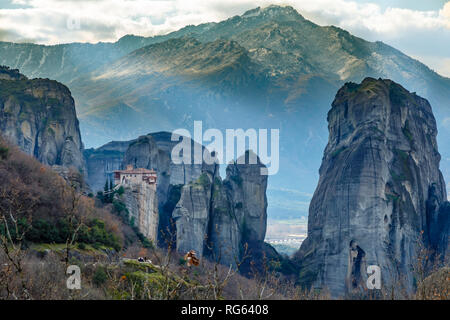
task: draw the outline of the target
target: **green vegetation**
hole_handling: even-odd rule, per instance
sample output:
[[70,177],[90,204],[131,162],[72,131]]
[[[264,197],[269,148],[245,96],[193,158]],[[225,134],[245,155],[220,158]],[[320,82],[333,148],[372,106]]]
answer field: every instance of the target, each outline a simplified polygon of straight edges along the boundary
[[217,197],[218,197],[222,187],[222,180],[217,177],[214,178],[213,191],[213,197],[217,199]]
[[[56,81],[37,79],[32,80],[24,79],[22,80],[9,81],[7,80],[0,80],[0,102],[4,102],[9,99],[18,103],[20,102],[21,108],[21,114],[19,114],[19,119],[25,120],[25,115],[29,112],[33,114],[39,111],[49,112],[47,119],[50,120],[55,120],[60,119],[63,114],[64,110],[62,106],[62,102],[58,99],[44,96],[43,98],[38,98],[32,95],[27,89],[38,86],[44,81],[51,83],[52,82],[57,83]],[[47,106],[51,106],[50,110],[47,110]]]
[[139,239],[141,242],[143,247],[146,248],[154,248],[154,244],[149,240],[138,230],[137,226],[133,226],[135,225],[131,226],[134,231],[136,235]]
[[351,82],[345,83],[346,86],[348,91],[350,92],[354,92],[359,88],[359,84]]
[[292,275],[297,273],[297,268],[293,262],[286,256],[287,257],[280,256],[279,259],[273,260],[269,262],[269,265],[270,269],[281,273],[284,275]]
[[118,200],[114,200],[113,203],[113,212],[117,215],[123,219],[121,220],[128,223],[129,221],[129,212],[124,203]]
[[411,146],[413,142],[413,137],[411,131],[410,131],[408,122],[406,119],[405,125],[402,129],[403,134],[407,139],[410,144]]
[[[25,228],[30,228],[26,235],[26,240],[37,243],[65,243],[72,233],[69,223],[66,219],[58,219],[55,223],[42,219],[38,219],[32,223],[31,227],[25,223],[27,222],[22,220],[21,225]],[[120,251],[121,247],[118,237],[112,233],[106,230],[104,221],[97,219],[91,219],[88,223],[81,226],[76,237],[76,241],[80,244],[95,244],[113,248],[117,251]],[[0,225],[0,233],[2,233],[4,229],[4,225]],[[81,245],[80,249],[82,249],[84,245]]]
[[113,203],[115,194],[123,195],[121,194],[123,194],[125,190],[122,186],[117,190],[113,190],[114,188],[113,180],[109,179],[105,181],[104,190],[103,192],[98,192],[97,194],[97,198],[103,203]]
[[205,188],[209,188],[210,184],[210,181],[208,176],[207,173],[203,172],[200,176],[195,183],[196,184],[198,184],[204,187]]
[[5,160],[8,156],[9,149],[6,147],[0,145],[0,158],[1,160]]
[[389,89],[390,89],[389,93],[391,102],[396,105],[401,105],[408,101],[412,103],[414,103],[409,93],[404,89],[398,85],[396,84],[392,84]]
[[115,199],[114,199],[112,203],[113,203],[113,213],[120,217],[123,223],[131,227],[134,232],[142,244],[144,248],[153,248],[153,243],[146,238],[139,230],[137,226],[135,224],[135,220],[132,216],[130,220],[130,215],[128,210],[126,206],[122,201]]
[[345,146],[343,146],[339,148],[333,152],[332,151],[331,157],[334,158],[336,157],[348,147]]
[[305,267],[304,267],[300,269],[298,280],[298,283],[301,287],[306,288],[310,288],[311,286],[317,278],[318,274],[318,272],[314,270],[311,270]]
[[98,287],[106,283],[106,282],[108,278],[106,271],[106,268],[103,266],[99,266],[95,271],[92,279],[94,284]]
[[175,274],[175,273],[164,271],[149,263],[140,263],[134,260],[124,260],[124,268],[119,271],[123,272],[121,278],[123,282],[121,286],[112,292],[112,297],[120,299],[131,299],[130,291],[126,289],[131,285],[133,286],[133,293],[134,297],[149,299],[149,298],[158,299],[174,299],[185,290],[189,288],[194,288],[194,282],[189,282]]
[[26,93],[26,89],[30,87],[33,81],[29,80],[17,80],[13,81],[5,80],[0,80],[0,99],[3,101],[9,97],[11,97],[22,100],[29,101],[33,101],[35,98],[29,94]]
[[385,194],[386,197],[388,202],[392,201],[393,202],[397,202],[395,201],[399,200],[399,195],[393,194]]

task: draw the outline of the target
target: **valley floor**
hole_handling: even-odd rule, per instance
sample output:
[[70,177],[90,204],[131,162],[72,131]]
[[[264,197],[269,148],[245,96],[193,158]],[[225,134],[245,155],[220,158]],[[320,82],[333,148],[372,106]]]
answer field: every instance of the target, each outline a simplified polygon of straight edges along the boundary
[[268,219],[267,226],[267,230],[266,234],[265,241],[270,244],[280,253],[290,256],[298,250],[301,244],[307,236],[307,218],[303,218],[299,219],[279,220]]

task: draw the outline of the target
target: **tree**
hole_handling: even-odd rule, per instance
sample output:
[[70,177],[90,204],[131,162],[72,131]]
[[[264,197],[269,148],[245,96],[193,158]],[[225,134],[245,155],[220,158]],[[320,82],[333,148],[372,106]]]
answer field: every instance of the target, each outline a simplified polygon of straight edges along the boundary
[[63,217],[67,222],[67,229],[68,227],[67,237],[65,243],[65,262],[67,267],[69,263],[70,254],[70,250],[76,240],[78,233],[80,229],[84,224],[84,217],[88,214],[85,212],[81,212],[85,209],[89,207],[80,204],[84,199],[81,193],[77,190],[75,185],[68,186],[66,181],[61,180],[59,189],[60,191],[60,196],[62,207]]
[[[11,184],[0,188],[0,244],[2,252],[6,258],[7,263],[0,271],[0,288],[5,290],[7,299],[11,297],[15,299],[31,299],[23,267],[25,235],[30,230],[32,222],[32,213],[37,201],[36,197],[31,190],[16,180],[11,182]],[[17,279],[19,283],[18,287],[14,284]]]
[[109,184],[109,193],[110,191],[109,198],[109,202],[111,203],[113,202],[114,192],[113,193],[114,185],[112,179],[108,180],[110,181]]

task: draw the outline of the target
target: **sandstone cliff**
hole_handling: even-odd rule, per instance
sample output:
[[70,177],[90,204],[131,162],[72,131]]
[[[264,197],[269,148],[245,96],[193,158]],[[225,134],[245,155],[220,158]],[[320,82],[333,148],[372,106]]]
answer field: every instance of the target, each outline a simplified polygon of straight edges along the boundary
[[[319,182],[310,205],[307,237],[296,256],[302,267],[300,272],[302,282],[318,288],[328,287],[333,296],[343,295],[365,287],[367,275],[365,266],[376,265],[381,268],[383,283],[387,284],[395,277],[401,275],[410,289],[413,284],[412,266],[415,262],[417,243],[423,229],[426,245],[432,245],[445,254],[448,236],[448,206],[444,181],[439,168],[440,155],[438,151],[436,139],[437,132],[436,124],[430,104],[424,99],[389,80],[366,78],[361,84],[347,83],[339,90],[328,114],[329,141],[324,152]],[[447,226],[438,223],[446,220]]]
[[132,141],[112,141],[96,149],[93,148],[84,150],[84,157],[86,162],[87,174],[87,181],[92,190],[97,191],[103,191],[106,180],[113,180],[113,171],[123,169],[122,164],[125,152]]
[[83,171],[84,165],[82,153],[82,145],[78,121],[75,110],[74,101],[68,88],[58,82],[46,79],[28,79],[16,70],[11,70],[6,67],[0,67],[0,128],[2,135],[12,143],[17,145],[27,153],[34,156],[43,163],[51,166],[58,165],[64,167],[73,167]]
[[206,244],[208,240],[208,227],[210,219],[211,207],[211,188],[213,181],[213,175],[209,172],[204,172],[197,181],[192,182],[182,187],[180,199],[177,204],[171,216],[175,223],[176,243],[177,250],[183,254],[194,249],[199,257],[203,257]]
[[156,188],[154,185],[150,185],[146,183],[141,184],[135,184],[125,187],[123,195],[119,196],[126,206],[130,215],[130,219],[132,224],[137,227],[140,232],[149,240],[156,244],[158,233],[159,216],[158,209],[158,200],[156,192]]
[[[261,262],[265,249],[264,241],[267,219],[267,201],[266,197],[267,177],[260,174],[260,169],[264,166],[255,155],[256,163],[251,164],[248,159],[252,151],[247,151],[245,155],[241,156],[237,161],[228,165],[226,179],[222,181],[218,173],[218,166],[212,171],[204,171],[198,180],[183,187],[180,200],[176,206],[172,216],[176,223],[176,238],[177,250],[184,252],[194,249],[201,256],[208,256],[214,260],[227,265],[235,265],[246,255],[252,256],[250,260]],[[244,271],[251,272],[248,264]]]
[[[171,141],[171,133],[159,132],[150,134],[128,142],[112,142],[98,149],[85,151],[88,170],[88,180],[94,189],[101,190],[113,171],[124,168],[130,164],[137,168],[153,169],[157,171],[157,196],[159,217],[158,236],[160,245],[165,245],[170,239],[180,252],[184,253],[190,250],[195,250],[199,256],[206,256],[227,265],[233,265],[242,258],[248,243],[247,254],[252,256],[252,260],[262,261],[264,255],[277,256],[276,252],[264,243],[267,219],[267,200],[266,196],[267,176],[260,175],[260,169],[264,166],[253,153],[252,158],[256,159],[255,165],[249,162],[249,152],[227,167],[227,178],[222,181],[219,174],[219,165],[206,163],[176,164],[171,160],[171,152],[178,141]],[[133,194],[131,190],[125,190],[124,200],[131,215],[135,215],[135,221],[146,214],[136,212],[150,210],[147,204],[141,206],[144,210],[137,208],[139,191]],[[193,159],[195,142],[191,140],[192,159]],[[249,263],[244,269],[251,272]],[[204,147],[200,146],[204,152]]]
[[[160,214],[159,236],[174,232],[170,220],[174,204],[167,203],[171,200],[176,203],[178,194],[170,194],[171,190],[175,192],[179,189],[173,187],[187,184],[199,178],[203,171],[213,171],[213,165],[209,165],[204,162],[199,163],[175,164],[171,159],[172,150],[180,141],[171,141],[172,134],[168,132],[159,132],[139,137],[130,144],[124,156],[123,166],[130,164],[136,167],[156,170],[158,175],[157,192],[158,202],[158,206]],[[189,139],[191,146],[191,158],[194,159],[194,149],[195,145],[200,146],[204,151],[204,147]],[[162,243],[166,239],[160,239]]]
[[[157,188],[158,208],[160,216],[159,231],[159,237],[164,233],[173,233],[173,227],[170,221],[172,212],[181,195],[180,192],[182,186],[198,179],[204,170],[209,171],[214,171],[214,165],[209,165],[204,162],[198,164],[194,163],[186,164],[175,164],[171,159],[171,151],[180,141],[171,141],[171,133],[167,132],[158,132],[142,136],[134,140],[123,142],[111,142],[97,149],[86,150],[85,154],[88,171],[88,182],[93,189],[97,191],[102,190],[106,180],[111,178],[114,170],[124,169],[126,165],[130,164],[137,168],[155,169],[158,175],[157,184]],[[192,160],[194,157],[194,145],[200,146],[190,139],[192,155]],[[163,244],[166,239],[160,239]],[[204,146],[200,147],[204,150]]]

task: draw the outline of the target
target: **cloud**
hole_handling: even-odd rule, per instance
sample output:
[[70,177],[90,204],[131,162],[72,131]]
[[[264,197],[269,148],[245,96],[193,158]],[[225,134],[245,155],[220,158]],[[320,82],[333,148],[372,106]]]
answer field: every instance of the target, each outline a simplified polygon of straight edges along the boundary
[[379,5],[372,3],[359,3],[351,1],[339,0],[334,1],[324,0],[318,0],[313,2],[305,2],[304,8],[305,12],[313,17],[323,20],[325,22],[332,21],[344,28],[352,28],[366,29],[376,33],[383,33],[391,36],[413,29],[429,30],[448,27],[448,20],[443,12],[445,8],[439,12],[437,11],[423,11],[408,9],[387,7],[383,11]]
[[450,28],[450,2],[447,2],[442,9],[443,10],[440,10],[439,14],[445,21],[448,28]]
[[313,194],[294,189],[284,188],[277,188],[270,186],[269,186],[268,190],[271,191],[279,191],[281,192],[293,194],[309,198],[312,198]]
[[[335,24],[344,28],[366,30],[391,36],[413,29],[431,30],[445,27],[450,29],[450,1],[439,11],[421,11],[388,7],[383,11],[379,5],[372,3],[359,3],[347,0],[314,0],[294,1],[264,0],[256,1],[238,0],[224,1],[213,0],[205,1],[195,0],[191,1],[171,0],[164,1],[142,0],[125,1],[113,0],[16,0],[12,2],[25,8],[0,10],[4,24],[23,38],[39,39],[44,44],[77,41],[113,41],[127,33],[139,34],[148,36],[165,33],[175,30],[189,24],[195,24],[212,21],[219,21],[233,15],[239,14],[258,5],[266,6],[272,3],[292,5],[304,15],[323,24]],[[80,29],[68,28],[68,21],[79,21]]]
[[442,126],[447,129],[450,130],[450,117],[447,117],[443,119],[442,122]]

